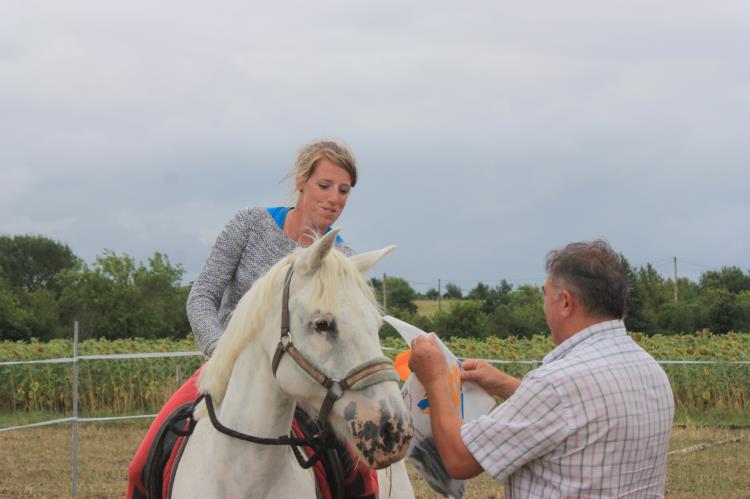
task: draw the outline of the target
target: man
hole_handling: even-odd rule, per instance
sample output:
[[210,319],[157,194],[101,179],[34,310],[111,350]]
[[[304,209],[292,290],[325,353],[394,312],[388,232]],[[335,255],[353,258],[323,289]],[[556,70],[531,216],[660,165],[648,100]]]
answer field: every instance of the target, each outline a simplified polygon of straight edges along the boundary
[[464,424],[455,413],[448,391],[445,362],[433,336],[418,338],[412,343],[410,366],[424,385],[428,395],[432,428],[438,450],[448,472],[455,478],[470,478],[484,471],[503,483],[507,497],[664,497],[667,453],[674,411],[673,395],[666,375],[657,362],[628,336],[623,323],[628,293],[627,279],[619,257],[604,240],[569,244],[563,249],[550,252],[546,260],[547,279],[543,288],[545,316],[556,348],[544,358],[542,366],[518,380],[479,360],[468,360],[463,363],[462,379],[475,381],[488,392],[507,399],[488,415]]

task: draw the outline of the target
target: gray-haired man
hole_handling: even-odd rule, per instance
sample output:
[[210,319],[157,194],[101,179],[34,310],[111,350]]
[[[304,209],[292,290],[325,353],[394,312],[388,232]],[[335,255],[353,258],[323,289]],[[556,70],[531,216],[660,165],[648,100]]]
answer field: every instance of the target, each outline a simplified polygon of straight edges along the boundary
[[488,415],[464,424],[455,413],[449,395],[444,361],[440,362],[442,354],[432,337],[417,338],[412,344],[410,366],[425,386],[430,404],[431,421],[438,451],[449,473],[455,478],[470,478],[484,471],[505,484],[506,495],[513,497],[662,497],[664,493],[668,445],[674,412],[674,401],[667,376],[655,360],[629,337],[622,322],[626,309],[628,282],[619,257],[605,241],[574,243],[547,255],[546,267],[548,275],[544,288],[544,311],[556,348],[544,358],[542,366],[518,380],[479,360],[468,360],[463,363],[462,379],[477,381],[488,393],[508,399]]

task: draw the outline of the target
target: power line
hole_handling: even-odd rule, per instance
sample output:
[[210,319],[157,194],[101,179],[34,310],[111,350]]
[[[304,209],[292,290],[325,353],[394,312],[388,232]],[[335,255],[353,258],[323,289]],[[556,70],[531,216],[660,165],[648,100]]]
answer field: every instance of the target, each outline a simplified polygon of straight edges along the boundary
[[656,260],[643,262],[643,263],[636,264],[632,267],[642,267],[649,264],[653,266],[660,265],[666,262],[671,262],[673,257],[665,257],[667,258],[663,258]]
[[691,262],[687,261],[688,260],[680,259],[681,263],[687,263],[687,264],[695,266],[695,267],[699,267],[711,270],[717,270],[715,269],[717,268],[704,265]]

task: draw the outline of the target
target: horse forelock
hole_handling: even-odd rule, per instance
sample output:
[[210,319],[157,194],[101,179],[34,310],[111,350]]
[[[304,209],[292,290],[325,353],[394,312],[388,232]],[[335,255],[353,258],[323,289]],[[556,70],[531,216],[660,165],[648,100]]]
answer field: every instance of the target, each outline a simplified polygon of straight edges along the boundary
[[[287,271],[289,264],[297,260],[304,248],[300,248],[273,266],[265,275],[258,279],[249,291],[240,299],[220,340],[213,354],[202,370],[199,382],[200,392],[209,393],[217,405],[221,403],[225,394],[235,361],[248,344],[261,334],[268,314],[281,314],[271,306],[277,298],[281,296],[283,283],[280,274]],[[349,296],[358,292],[380,313],[380,308],[372,289],[354,264],[341,252],[332,250],[328,253],[315,273],[305,278],[312,279],[308,300],[316,300],[315,308],[324,309],[334,314],[340,314],[340,299],[342,295]],[[295,274],[294,279],[303,278]]]
[[372,289],[366,282],[362,275],[353,263],[345,255],[338,251],[331,251],[323,261],[317,272],[312,276],[311,291],[309,298],[317,303],[316,307],[336,315],[341,314],[341,296],[352,296],[357,293],[363,296],[368,303],[380,311],[379,307]]

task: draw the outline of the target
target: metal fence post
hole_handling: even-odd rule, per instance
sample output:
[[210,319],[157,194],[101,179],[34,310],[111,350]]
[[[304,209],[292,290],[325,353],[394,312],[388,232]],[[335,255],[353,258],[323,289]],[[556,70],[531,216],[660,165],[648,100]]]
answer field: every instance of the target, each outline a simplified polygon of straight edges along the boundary
[[72,474],[71,497],[77,499],[77,466],[78,444],[78,353],[79,325],[78,321],[74,321],[74,327],[73,350],[72,375],[72,450],[71,458]]

